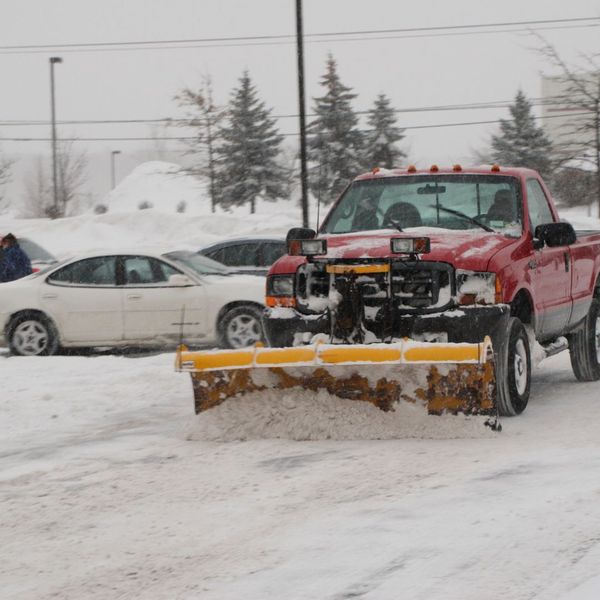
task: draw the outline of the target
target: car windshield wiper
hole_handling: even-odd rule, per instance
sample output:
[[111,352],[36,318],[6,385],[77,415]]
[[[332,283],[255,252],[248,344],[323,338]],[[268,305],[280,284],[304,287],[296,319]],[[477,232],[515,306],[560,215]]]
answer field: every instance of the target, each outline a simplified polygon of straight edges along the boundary
[[460,211],[439,205],[432,205],[429,207],[441,210],[448,213],[458,216],[478,226],[486,231],[496,233],[496,231],[491,227],[464,213]]

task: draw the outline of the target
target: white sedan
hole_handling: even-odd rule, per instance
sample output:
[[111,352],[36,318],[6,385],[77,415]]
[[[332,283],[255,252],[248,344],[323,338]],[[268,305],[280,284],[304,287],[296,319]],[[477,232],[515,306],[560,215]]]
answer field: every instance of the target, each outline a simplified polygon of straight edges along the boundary
[[235,348],[248,346],[263,339],[261,320],[265,290],[265,277],[230,274],[226,268],[216,262],[192,252],[179,251],[162,254],[131,252],[109,252],[90,254],[53,265],[38,273],[0,286],[0,339],[15,355],[50,355],[62,348],[86,347],[173,346],[182,341],[189,344],[218,344],[223,347]]

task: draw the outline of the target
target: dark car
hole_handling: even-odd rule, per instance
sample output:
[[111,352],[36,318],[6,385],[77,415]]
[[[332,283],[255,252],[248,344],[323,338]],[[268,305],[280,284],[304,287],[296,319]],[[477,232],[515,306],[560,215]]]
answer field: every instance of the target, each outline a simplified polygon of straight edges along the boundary
[[286,253],[286,243],[284,237],[261,237],[251,238],[247,237],[227,240],[215,243],[201,249],[197,252],[230,267],[234,272],[239,272],[265,275],[272,264],[279,258]]

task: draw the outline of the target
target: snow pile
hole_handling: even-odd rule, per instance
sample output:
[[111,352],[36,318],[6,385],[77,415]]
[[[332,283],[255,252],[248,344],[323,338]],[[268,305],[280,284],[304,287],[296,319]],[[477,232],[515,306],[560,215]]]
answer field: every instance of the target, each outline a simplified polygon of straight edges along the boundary
[[[108,212],[101,214],[90,213],[79,216],[55,220],[43,219],[15,219],[0,215],[0,235],[10,231],[18,237],[27,237],[44,247],[59,258],[68,257],[90,250],[111,250],[125,248],[155,247],[161,250],[189,248],[196,249],[207,244],[234,236],[271,235],[283,236],[292,227],[302,223],[301,207],[294,200],[282,200],[278,202],[257,201],[256,214],[249,214],[249,206],[236,207],[228,212],[219,209],[212,214],[205,184],[173,163],[149,162],[138,167],[100,203],[108,206]],[[177,206],[185,202],[185,213],[177,212]],[[153,207],[143,210],[138,209],[143,202]],[[317,213],[313,205],[310,214],[314,220]]]
[[220,405],[197,415],[191,424],[186,436],[188,440],[217,441],[253,440],[275,438],[301,441],[312,440],[384,440],[410,438],[430,439],[479,438],[495,435],[484,425],[485,417],[443,416],[428,416],[423,406],[407,403],[400,404],[395,411],[385,412],[367,402],[346,400],[331,395],[325,391],[296,390],[287,392],[280,390],[267,390],[228,400]]
[[199,179],[190,175],[190,173],[177,164],[157,161],[149,161],[138,166],[107,195],[102,204],[111,212],[131,212],[139,210],[143,207],[167,213],[175,213],[183,207],[184,211],[193,214],[207,214],[211,213],[210,199],[205,181]]

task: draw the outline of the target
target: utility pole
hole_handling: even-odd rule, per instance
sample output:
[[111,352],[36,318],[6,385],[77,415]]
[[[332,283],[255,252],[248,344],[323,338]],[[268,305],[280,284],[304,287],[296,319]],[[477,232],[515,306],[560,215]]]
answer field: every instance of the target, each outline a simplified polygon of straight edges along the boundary
[[53,203],[54,217],[56,217],[60,214],[58,204],[57,168],[57,144],[56,127],[55,104],[54,75],[54,65],[57,64],[62,63],[62,57],[49,57],[50,69],[51,99],[52,147],[52,158],[53,180]]
[[121,153],[121,151],[119,150],[115,150],[111,151],[111,189],[114,189],[116,184],[115,171],[115,156]]
[[301,184],[301,198],[303,226],[308,228],[309,222],[308,193],[307,158],[306,139],[305,89],[304,88],[304,68],[303,43],[302,0],[296,0],[296,17],[297,39],[298,79],[299,103],[300,152]]

